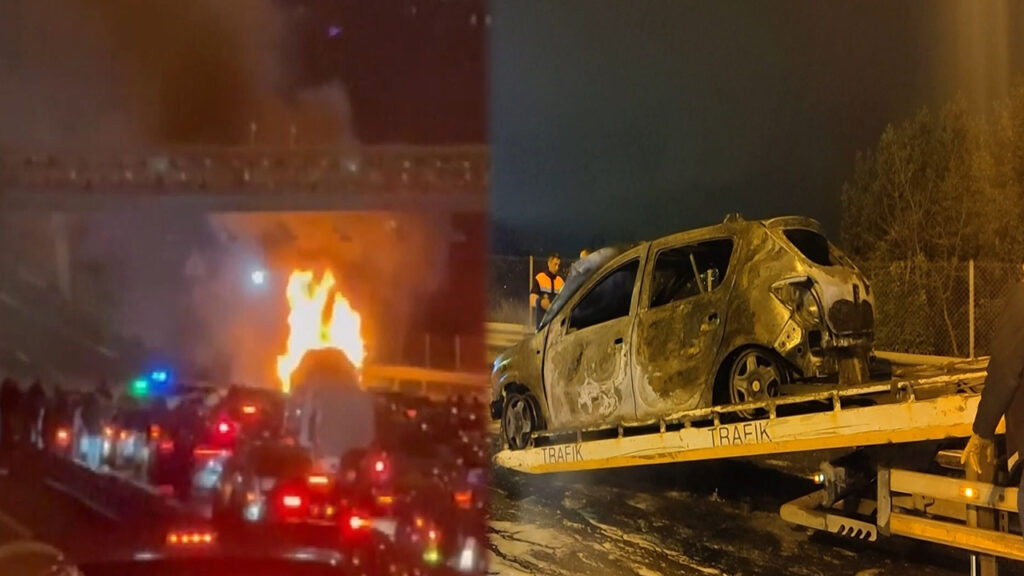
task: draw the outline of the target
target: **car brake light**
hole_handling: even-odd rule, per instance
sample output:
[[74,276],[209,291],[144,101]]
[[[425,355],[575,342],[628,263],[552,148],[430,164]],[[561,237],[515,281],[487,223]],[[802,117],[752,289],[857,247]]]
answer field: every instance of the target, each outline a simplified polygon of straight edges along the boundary
[[382,459],[377,459],[374,464],[374,468],[375,472],[379,473],[383,473],[386,468],[386,462]]
[[282,504],[285,508],[292,509],[296,509],[301,507],[303,503],[302,497],[294,494],[285,494],[281,500]]
[[472,492],[468,490],[464,491],[456,491],[453,496],[454,501],[459,508],[467,509],[471,507],[473,498]]
[[220,421],[217,426],[217,432],[223,435],[228,434],[231,430],[230,424],[225,421]]
[[247,405],[243,405],[241,409],[243,414],[252,415],[256,413],[257,409],[255,405],[249,404],[245,404]]
[[161,440],[158,446],[158,452],[166,454],[172,452],[174,449],[174,445],[173,441],[169,440]]
[[432,528],[428,532],[428,539],[432,542],[436,542],[439,538],[440,534],[437,530]]
[[56,431],[55,438],[57,444],[61,446],[67,446],[70,440],[70,435],[67,429],[61,428]]
[[310,475],[307,479],[308,484],[316,486],[326,486],[329,482],[329,478],[325,475]]

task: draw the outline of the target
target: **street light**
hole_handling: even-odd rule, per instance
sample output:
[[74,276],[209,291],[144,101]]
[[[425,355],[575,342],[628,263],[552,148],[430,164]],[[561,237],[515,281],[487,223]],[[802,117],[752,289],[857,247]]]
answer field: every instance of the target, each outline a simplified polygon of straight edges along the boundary
[[264,284],[266,280],[266,272],[263,270],[255,270],[251,273],[250,277],[253,284],[259,286]]

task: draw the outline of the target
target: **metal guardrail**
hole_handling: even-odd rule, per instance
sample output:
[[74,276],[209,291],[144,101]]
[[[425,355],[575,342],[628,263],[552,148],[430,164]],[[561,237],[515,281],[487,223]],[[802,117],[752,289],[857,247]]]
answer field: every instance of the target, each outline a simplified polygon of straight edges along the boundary
[[489,350],[496,351],[500,351],[508,348],[516,344],[531,333],[526,326],[513,323],[506,323],[488,322],[485,327],[486,331],[486,343]]

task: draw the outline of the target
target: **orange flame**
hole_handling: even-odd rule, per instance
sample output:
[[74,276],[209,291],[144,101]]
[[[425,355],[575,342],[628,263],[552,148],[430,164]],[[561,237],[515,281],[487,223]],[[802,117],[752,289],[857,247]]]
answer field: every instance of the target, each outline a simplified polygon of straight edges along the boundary
[[318,283],[312,271],[296,270],[290,275],[286,293],[290,309],[288,317],[289,333],[285,353],[278,357],[277,372],[284,392],[289,392],[291,387],[291,377],[300,364],[306,353],[312,350],[335,349],[342,351],[357,370],[361,367],[365,356],[365,346],[360,333],[361,317],[351,306],[347,299],[337,290],[335,278],[330,271],[325,272]]

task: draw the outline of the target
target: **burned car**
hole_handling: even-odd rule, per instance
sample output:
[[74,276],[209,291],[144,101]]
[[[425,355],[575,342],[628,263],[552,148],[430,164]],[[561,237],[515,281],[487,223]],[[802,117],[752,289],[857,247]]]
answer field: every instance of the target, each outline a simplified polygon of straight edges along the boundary
[[[797,216],[750,222],[732,215],[720,225],[684,232],[632,246],[603,249],[588,256],[547,311],[536,333],[496,358],[492,375],[492,419],[500,419],[504,441],[511,449],[527,448],[534,433],[591,430],[677,421],[685,411],[712,406],[762,400],[780,393],[780,388],[794,381],[809,382],[838,379],[847,384],[864,380],[873,340],[873,300],[870,285],[860,271],[826,238],[819,222]],[[739,415],[752,417],[753,409]]]

